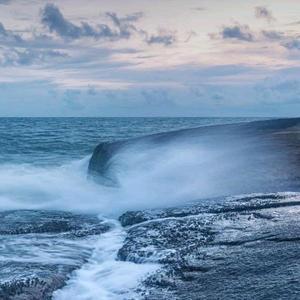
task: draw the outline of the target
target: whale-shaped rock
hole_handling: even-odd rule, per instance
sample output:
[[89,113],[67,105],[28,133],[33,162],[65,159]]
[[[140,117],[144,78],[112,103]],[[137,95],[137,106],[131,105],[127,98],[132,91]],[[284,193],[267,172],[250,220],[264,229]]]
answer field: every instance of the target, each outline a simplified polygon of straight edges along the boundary
[[233,124],[209,126],[150,135],[144,137],[121,141],[99,144],[94,151],[89,163],[88,174],[102,184],[119,185],[117,166],[121,165],[126,158],[125,153],[132,156],[142,153],[146,153],[154,149],[157,157],[150,157],[154,161],[168,149],[195,148],[201,149],[212,155],[213,159],[205,165],[205,169],[199,169],[195,175],[204,176],[206,172],[217,170],[212,178],[221,186],[227,186],[217,196],[242,193],[263,192],[276,192],[299,189],[300,175],[300,119],[296,118],[286,119],[270,120]]

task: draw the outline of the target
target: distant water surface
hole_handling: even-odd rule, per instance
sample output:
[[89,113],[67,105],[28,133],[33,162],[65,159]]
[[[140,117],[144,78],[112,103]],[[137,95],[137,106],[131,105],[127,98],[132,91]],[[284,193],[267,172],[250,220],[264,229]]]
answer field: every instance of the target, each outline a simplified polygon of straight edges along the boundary
[[27,163],[37,165],[59,165],[70,162],[75,159],[79,159],[91,154],[95,146],[100,142],[121,140],[159,132],[210,125],[234,123],[258,120],[254,118],[0,118],[0,164],[6,163],[21,164]]

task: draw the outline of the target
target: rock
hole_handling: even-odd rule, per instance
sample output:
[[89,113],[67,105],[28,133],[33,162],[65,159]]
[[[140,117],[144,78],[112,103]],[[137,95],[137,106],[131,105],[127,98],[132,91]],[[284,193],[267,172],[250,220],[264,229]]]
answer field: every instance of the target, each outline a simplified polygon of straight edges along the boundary
[[10,211],[0,212],[0,217],[1,221],[0,226],[0,235],[28,234],[31,233],[64,233],[78,236],[82,236],[102,233],[108,230],[108,226],[102,222],[100,222],[98,216],[86,215],[78,215],[66,212],[56,211],[45,211],[41,210],[37,211],[31,210],[18,210],[14,211]]
[[299,254],[300,244],[300,194],[281,194],[254,195],[217,200],[212,203],[205,201],[180,208],[133,212],[126,213],[120,218],[124,225],[136,223],[127,228],[128,234],[123,246],[119,251],[118,255],[119,259],[138,263],[159,262],[162,267],[158,272],[148,277],[138,289],[142,299],[189,299],[193,300],[204,299],[300,299],[300,258]]
[[7,300],[43,300],[51,299],[53,291],[62,288],[69,277],[72,271],[82,266],[90,256],[93,249],[93,243],[95,236],[100,234],[109,230],[109,226],[95,216],[89,215],[80,215],[64,212],[47,211],[15,210],[17,211],[0,212],[0,244],[0,299]]
[[200,213],[222,213],[229,212],[246,211],[267,208],[273,208],[287,206],[295,206],[295,204],[300,204],[300,200],[297,193],[271,193],[269,194],[252,194],[251,196],[235,197],[208,199],[204,199],[191,202],[188,204],[176,207],[172,207],[163,209],[156,209],[140,211],[129,211],[120,216],[119,220],[123,226],[129,226],[143,222],[156,219],[165,218],[183,217],[202,214]]
[[[11,262],[9,263],[1,264],[1,268],[4,272],[13,273],[18,277],[17,271],[21,274],[20,278],[8,281],[4,281],[0,286],[0,298],[4,300],[16,299],[17,300],[39,300],[43,299],[48,300],[52,299],[52,294],[54,290],[62,288],[64,285],[68,274],[75,270],[76,266],[45,264],[23,263],[19,262],[15,263]],[[25,269],[28,272],[24,273]]]
[[[176,149],[184,152],[193,149],[200,152],[196,155],[207,157],[203,162],[204,167],[211,176],[210,181],[216,183],[216,188],[212,190],[208,196],[219,196],[241,194],[256,192],[266,193],[271,192],[281,192],[298,189],[300,182],[300,162],[299,158],[300,152],[300,141],[299,137],[300,127],[300,118],[293,119],[269,120],[245,123],[210,126],[163,133],[122,141],[99,144],[94,151],[89,164],[89,175],[102,185],[120,185],[121,181],[118,170],[126,171],[129,166],[131,170],[135,168],[135,164],[127,165],[125,162],[143,153],[146,161],[150,160],[157,164],[164,163],[159,160],[164,156],[159,153],[169,153]],[[195,176],[203,176],[203,170],[200,166]]]

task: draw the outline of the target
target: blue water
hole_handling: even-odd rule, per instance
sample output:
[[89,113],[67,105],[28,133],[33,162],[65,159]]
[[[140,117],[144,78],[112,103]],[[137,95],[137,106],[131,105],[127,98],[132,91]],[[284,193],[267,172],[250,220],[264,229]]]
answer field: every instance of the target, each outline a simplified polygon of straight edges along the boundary
[[76,159],[79,159],[91,154],[95,146],[100,142],[121,140],[159,132],[163,132],[180,129],[211,125],[232,123],[256,120],[253,118],[0,118],[0,164],[6,163],[21,164],[26,163],[36,165],[60,165]]
[[[215,149],[208,149],[186,145],[162,150],[137,148],[137,151],[120,153],[115,171],[119,181],[119,186],[108,186],[99,184],[87,176],[88,163],[94,148],[101,142],[122,140],[149,134],[194,127],[252,121],[250,118],[71,118],[0,118],[0,210],[31,209],[55,210],[97,214],[111,224],[112,230],[93,239],[93,243],[82,240],[79,244],[83,246],[89,244],[94,249],[91,257],[83,267],[72,274],[65,288],[55,292],[53,300],[74,300],[117,300],[124,299],[123,295],[128,295],[128,299],[137,299],[132,293],[142,279],[159,268],[157,264],[146,264],[140,265],[115,259],[126,235],[126,230],[118,223],[117,218],[125,211],[178,205],[190,200],[206,198],[219,192],[224,193],[224,187],[213,173],[220,170],[219,161],[223,162],[223,158],[216,161],[216,156],[211,154]],[[14,247],[1,247],[0,254],[6,260],[23,259],[27,262],[45,261],[51,259],[54,264],[61,264],[67,257],[69,241],[60,240],[58,244],[59,251],[52,248],[51,243],[45,244],[45,240],[40,241],[38,236],[31,234],[25,244],[21,234],[9,243]],[[239,173],[233,180],[227,171],[224,177],[225,184],[232,182],[238,186]],[[19,277],[31,275],[27,269],[25,275],[21,273]]]

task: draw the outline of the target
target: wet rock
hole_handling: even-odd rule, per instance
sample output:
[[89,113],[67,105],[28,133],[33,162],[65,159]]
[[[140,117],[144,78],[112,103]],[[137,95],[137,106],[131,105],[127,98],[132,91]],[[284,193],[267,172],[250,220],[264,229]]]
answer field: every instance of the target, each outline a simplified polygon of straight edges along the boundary
[[53,291],[61,288],[64,286],[67,275],[77,268],[74,266],[69,266],[65,265],[61,266],[49,264],[34,264],[28,263],[24,264],[20,263],[6,263],[5,265],[1,264],[1,269],[7,269],[11,271],[12,269],[17,270],[20,272],[24,272],[24,269],[30,269],[30,273],[35,274],[31,276],[26,275],[22,278],[1,283],[0,288],[0,299],[4,299],[31,300],[51,299]]
[[[163,157],[160,153],[166,154],[174,149],[199,149],[199,156],[203,151],[209,154],[203,166],[212,175],[211,182],[218,182],[215,189],[209,192],[209,196],[218,196],[250,193],[254,191],[266,193],[271,192],[279,192],[299,189],[300,179],[299,157],[300,151],[300,141],[299,137],[300,127],[300,118],[290,118],[289,119],[267,120],[234,124],[208,126],[174,131],[150,135],[143,137],[108,143],[101,143],[95,149],[89,163],[88,171],[91,178],[103,185],[118,186],[121,182],[119,176],[115,170],[126,166],[126,157],[132,157],[136,154],[142,153],[146,155],[146,160],[155,162]],[[193,175],[201,176],[204,169],[200,167]],[[153,151],[159,154],[152,156]],[[214,170],[215,165],[220,166]],[[134,164],[129,167],[134,168]]]
[[129,226],[148,221],[162,218],[183,217],[202,214],[203,213],[218,213],[233,212],[254,211],[266,208],[286,207],[291,206],[300,205],[300,199],[297,193],[276,193],[272,194],[254,194],[251,196],[234,197],[220,198],[197,200],[183,206],[173,207],[162,209],[156,209],[140,211],[129,211],[120,216],[119,220],[124,227]]
[[0,299],[7,300],[32,300],[51,299],[53,291],[62,288],[69,277],[72,271],[82,266],[90,256],[93,249],[93,243],[97,235],[109,230],[109,226],[97,217],[90,215],[78,215],[64,212],[46,211],[34,211],[27,210],[23,211],[16,211],[0,212]]
[[85,235],[98,234],[108,230],[108,226],[100,221],[97,216],[83,215],[78,215],[66,212],[54,211],[49,211],[18,210],[12,211],[0,212],[0,235],[26,234],[33,233],[65,233],[84,236]]
[[159,262],[162,266],[160,270],[146,279],[140,289],[141,299],[198,299],[300,299],[300,258],[299,254],[300,244],[300,194],[281,193],[277,194],[254,195],[215,200],[210,203],[206,201],[179,208],[125,213],[120,219],[124,225],[137,223],[127,227],[128,235],[123,246],[119,252],[119,259],[133,261],[137,263],[154,262]]

